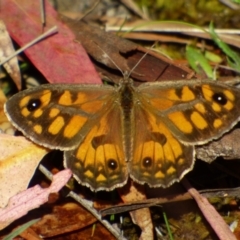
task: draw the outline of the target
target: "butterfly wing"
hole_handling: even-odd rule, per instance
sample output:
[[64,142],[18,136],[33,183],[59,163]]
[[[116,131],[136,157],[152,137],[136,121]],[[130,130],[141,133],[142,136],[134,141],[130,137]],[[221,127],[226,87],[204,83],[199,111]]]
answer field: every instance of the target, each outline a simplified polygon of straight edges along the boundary
[[193,146],[184,145],[174,136],[161,117],[157,116],[154,112],[148,110],[141,105],[139,105],[134,109],[135,123],[135,128],[133,140],[133,152],[132,159],[129,163],[130,167],[130,176],[136,181],[140,183],[147,183],[152,187],[156,187],[160,186],[165,187],[169,186],[177,180],[182,178],[186,173],[192,169],[194,162],[194,150]]
[[86,185],[93,190],[110,190],[123,185],[126,183],[128,176],[127,168],[123,146],[122,121],[122,115],[118,105],[113,107],[107,104],[108,110],[91,129],[77,148],[73,150],[65,152],[65,166],[71,169],[79,183]]
[[27,137],[38,144],[53,149],[58,149],[66,151],[64,155],[65,161],[65,166],[71,168],[76,179],[83,184],[89,186],[94,190],[106,189],[108,190],[125,183],[127,179],[127,170],[124,156],[123,141],[122,120],[121,111],[118,103],[119,96],[115,88],[109,86],[99,85],[79,85],[47,84],[39,87],[23,91],[13,96],[5,105],[5,111],[8,117],[15,126]]
[[[193,80],[191,81],[186,81],[144,84],[138,87],[134,97],[140,104],[135,104],[134,115],[136,120],[135,127],[135,137],[133,137],[133,156],[130,165],[130,170],[132,178],[141,183],[147,182],[151,186],[156,187],[161,186],[166,187],[170,185],[175,181],[179,181],[186,173],[192,169],[194,158],[194,145],[203,144],[219,137],[225,132],[231,129],[239,120],[240,102],[240,90],[236,88],[223,84],[210,81]],[[139,122],[138,119],[145,119]]]
[[67,150],[75,148],[79,145],[79,143],[92,127],[100,118],[101,113],[104,109],[105,102],[114,97],[114,88],[110,87],[102,87],[102,85],[88,85],[46,84],[39,87],[26,90],[15,95],[6,102],[5,109],[6,114],[15,127],[21,131],[29,138],[38,144],[53,149]]
[[231,129],[240,119],[240,89],[218,82],[206,80],[192,80],[190,81],[164,82],[160,85],[156,84],[145,84],[139,88],[142,100],[144,101],[148,98],[149,106],[156,112],[158,117],[163,117],[164,122],[174,135],[181,141],[191,145],[203,144],[209,142],[210,140],[219,138],[225,132]]

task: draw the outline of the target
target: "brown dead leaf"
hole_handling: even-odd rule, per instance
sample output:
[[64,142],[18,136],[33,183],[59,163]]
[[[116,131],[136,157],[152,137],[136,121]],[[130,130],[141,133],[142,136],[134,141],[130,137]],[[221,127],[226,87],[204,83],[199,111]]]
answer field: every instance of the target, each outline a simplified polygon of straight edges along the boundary
[[38,185],[35,186],[24,191],[19,193],[11,198],[8,203],[7,207],[0,209],[0,229],[2,229],[10,224],[10,223],[24,215],[29,211],[40,206],[42,204],[48,201],[48,197],[50,193],[57,192],[67,183],[72,174],[72,172],[68,169],[66,169],[60,172],[59,172],[53,176],[53,179],[51,185],[47,188],[42,188]]
[[42,237],[38,236],[31,228],[29,228],[27,229],[21,233],[19,235],[25,240],[42,240]]
[[150,81],[165,80],[188,79],[194,75],[193,71],[185,66],[179,66],[179,64],[175,64],[173,61],[154,52],[125,39],[119,37],[112,33],[103,31],[98,28],[89,26],[83,22],[77,22],[62,16],[61,18],[71,29],[74,33],[78,42],[81,42],[89,54],[98,62],[97,67],[102,74],[108,76],[113,81],[117,83],[122,76],[116,65],[124,72],[130,72],[136,65],[146,52],[148,53],[141,61],[131,74],[131,78],[132,78],[138,81]]
[[27,140],[23,137],[16,137],[4,134],[0,134],[0,182],[0,207],[5,207],[9,199],[9,198],[22,191],[26,189],[39,163],[42,159],[44,155],[49,151],[38,146]]
[[[50,238],[48,239],[61,240],[81,240],[85,239],[94,240],[104,240],[102,239],[111,240],[116,240],[116,238],[111,235],[109,231],[105,228],[98,222],[93,225],[82,229],[80,230],[73,231],[63,235],[58,235]],[[61,219],[58,220],[61,221]]]
[[[15,51],[10,37],[3,21],[0,20],[0,63],[4,61],[7,57],[11,56]],[[3,65],[5,69],[14,81],[16,85],[19,90],[21,89],[21,79],[20,70],[18,65],[18,61],[17,57],[13,57],[13,58],[4,64]]]
[[78,204],[73,202],[69,202],[59,206],[58,205],[54,206],[51,214],[44,215],[42,219],[31,227],[37,233],[44,237],[52,237],[82,229],[87,227],[91,228],[93,223],[97,221],[92,215]]

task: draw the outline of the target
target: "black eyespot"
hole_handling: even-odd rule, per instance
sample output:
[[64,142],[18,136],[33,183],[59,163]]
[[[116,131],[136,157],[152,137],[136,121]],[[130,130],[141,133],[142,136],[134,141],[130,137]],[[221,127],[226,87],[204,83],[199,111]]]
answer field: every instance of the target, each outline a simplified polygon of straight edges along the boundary
[[213,98],[214,101],[221,105],[225,105],[227,102],[228,101],[226,97],[223,93],[215,93],[212,98]]
[[118,166],[117,162],[115,162],[117,161],[113,159],[109,159],[108,162],[108,168],[110,168],[112,170],[116,170]]
[[27,107],[28,111],[32,112],[33,111],[37,109],[41,106],[41,102],[40,99],[32,99],[28,102]]
[[152,159],[149,157],[145,157],[143,160],[143,166],[146,168],[148,168],[152,166]]

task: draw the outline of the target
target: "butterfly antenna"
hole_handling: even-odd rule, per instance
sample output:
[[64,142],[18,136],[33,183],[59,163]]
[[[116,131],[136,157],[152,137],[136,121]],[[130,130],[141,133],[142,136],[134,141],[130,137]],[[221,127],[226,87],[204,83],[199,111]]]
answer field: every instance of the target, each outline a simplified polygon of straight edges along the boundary
[[128,74],[127,76],[125,73],[125,75],[128,79],[130,76],[136,68],[144,58],[145,58],[148,53],[149,55],[150,50],[156,45],[156,41],[148,50],[148,51],[145,52],[143,56],[139,59],[135,65]]
[[101,51],[102,49],[102,51],[108,58],[113,64],[122,74],[124,77],[124,72],[122,70],[117,64],[107,53],[108,52],[105,52],[95,41],[95,43],[98,47]]
[[122,74],[124,79],[128,79],[132,73],[136,68],[142,60],[143,59],[144,59],[146,55],[150,52],[150,48],[151,49],[155,46],[156,42],[148,49],[148,50],[138,61],[135,65],[131,70],[129,73],[126,71],[123,72],[122,70],[108,54],[96,43],[95,43],[103,52],[115,66]]

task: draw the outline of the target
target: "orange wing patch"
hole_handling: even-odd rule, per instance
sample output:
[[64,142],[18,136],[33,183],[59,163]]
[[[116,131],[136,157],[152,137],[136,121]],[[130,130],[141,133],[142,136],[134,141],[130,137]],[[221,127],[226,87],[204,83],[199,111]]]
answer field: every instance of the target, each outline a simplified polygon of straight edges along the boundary
[[87,118],[82,116],[77,115],[73,115],[75,116],[72,116],[68,123],[65,127],[63,132],[63,136],[70,139],[71,138],[73,138],[81,129],[87,121]]

